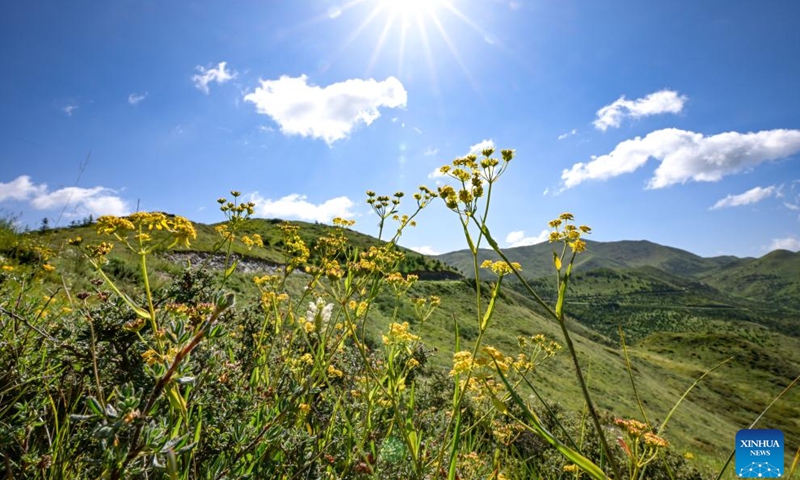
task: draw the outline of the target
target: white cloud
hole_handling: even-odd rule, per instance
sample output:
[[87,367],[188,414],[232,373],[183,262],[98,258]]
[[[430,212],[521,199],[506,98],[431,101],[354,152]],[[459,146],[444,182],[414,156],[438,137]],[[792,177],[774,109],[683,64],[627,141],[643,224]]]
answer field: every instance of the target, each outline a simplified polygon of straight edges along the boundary
[[514,231],[508,234],[505,240],[510,248],[534,245],[548,241],[551,232],[547,230],[543,230],[539,235],[532,237],[525,237],[525,231]]
[[196,69],[199,73],[193,76],[192,79],[196,87],[204,93],[209,95],[209,83],[214,82],[222,84],[235,78],[238,74],[237,72],[226,69],[227,62],[220,62],[216,68],[206,68],[202,66],[197,66]]
[[433,247],[429,246],[419,246],[417,247],[408,247],[409,249],[421,254],[431,256],[435,256],[440,254],[440,252],[436,251]]
[[570,131],[562,134],[557,137],[557,140],[561,140],[565,139],[569,137],[577,134],[577,129],[573,129]]
[[800,205],[793,204],[788,202],[784,202],[784,206],[793,211],[795,211],[800,210]]
[[148,91],[143,94],[131,93],[128,98],[128,103],[132,105],[136,105],[148,97]]
[[70,116],[80,107],[77,105],[72,104],[64,107],[62,109],[66,115]]
[[342,9],[338,6],[330,6],[328,10],[328,15],[330,19],[334,19],[339,17],[342,13]]
[[436,155],[439,151],[439,149],[431,148],[433,147],[429,147],[424,151],[424,155],[427,156],[431,156]]
[[777,239],[773,239],[771,244],[769,247],[769,251],[777,250],[781,250],[800,251],[800,240],[792,237],[787,237],[785,238]]
[[770,186],[768,187],[756,187],[738,195],[729,195],[715,203],[716,204],[709,209],[713,210],[723,208],[733,207],[746,205],[756,203],[769,197],[774,195],[776,192],[776,186]]
[[0,201],[10,200],[26,200],[32,196],[42,194],[46,189],[46,185],[36,185],[32,183],[29,176],[19,176],[13,181],[6,183],[0,183]]
[[561,176],[564,188],[571,188],[587,180],[604,180],[637,170],[651,158],[658,160],[660,164],[649,181],[648,188],[656,189],[691,180],[711,182],[717,181],[725,176],[753,168],[762,163],[787,157],[800,152],[800,130],[771,130],[754,133],[729,132],[706,137],[698,133],[671,128],[652,132],[643,138],[639,137],[621,142],[608,154],[593,158],[589,163],[578,163],[563,171]]
[[428,179],[439,179],[447,177],[447,175],[441,172],[440,169],[442,167],[438,167],[427,175]]
[[383,81],[352,79],[322,87],[308,84],[306,74],[296,78],[283,76],[276,80],[261,80],[261,86],[245,96],[244,100],[254,104],[258,113],[267,115],[280,125],[282,133],[289,135],[297,135],[323,140],[329,145],[348,136],[359,123],[369,125],[380,116],[379,107],[394,108],[406,106],[407,93],[401,82],[393,76]]
[[347,197],[337,197],[316,205],[307,201],[307,196],[298,194],[290,194],[277,200],[265,199],[256,192],[251,196],[251,200],[256,203],[255,211],[258,215],[266,218],[297,219],[308,221],[329,222],[335,217],[350,218],[356,216],[352,210],[354,203]]
[[495,149],[495,144],[492,139],[488,139],[480,142],[470,147],[469,152],[465,156],[471,155],[475,155],[480,156],[482,151],[486,149]]
[[126,215],[129,211],[126,202],[118,196],[114,195],[115,191],[104,187],[83,188],[77,187],[67,187],[49,192],[46,184],[34,185],[28,176],[21,176],[10,183],[0,183],[0,202],[9,199],[29,202],[32,207],[38,210],[50,210],[67,208],[68,215]]
[[50,210],[63,208],[67,206],[72,207],[67,211],[72,211],[72,215],[82,215],[91,214],[96,216],[105,215],[123,216],[129,212],[127,206],[123,199],[113,195],[114,191],[104,187],[83,188],[77,187],[66,187],[55,191],[38,195],[31,200],[31,205],[38,210]]
[[597,118],[593,123],[597,129],[604,131],[611,127],[618,128],[625,117],[637,118],[666,113],[680,113],[688,97],[671,90],[661,90],[635,100],[627,100],[624,95],[611,104],[603,107],[597,111]]

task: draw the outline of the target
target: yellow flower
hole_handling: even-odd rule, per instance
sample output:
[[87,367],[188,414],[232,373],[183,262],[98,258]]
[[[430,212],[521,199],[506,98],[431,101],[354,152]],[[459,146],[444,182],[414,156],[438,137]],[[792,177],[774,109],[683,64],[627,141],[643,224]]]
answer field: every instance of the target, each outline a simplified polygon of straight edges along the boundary
[[565,472],[572,473],[576,473],[579,471],[579,467],[577,465],[573,464],[568,464],[563,467],[563,471]]
[[315,325],[313,322],[309,322],[308,321],[304,322],[304,328],[307,333],[311,333],[315,331],[316,329]]
[[666,448],[669,444],[669,442],[663,438],[656,435],[650,432],[646,432],[643,436],[643,440],[647,446],[655,448]]
[[510,265],[504,261],[499,261],[493,262],[489,260],[485,260],[479,267],[489,269],[498,276],[502,276],[508,274],[513,273],[514,270],[521,271],[521,265],[517,262],[511,262]]
[[160,355],[154,350],[150,349],[143,353],[142,357],[144,361],[147,365],[152,365],[156,363],[160,359]]
[[343,372],[339,370],[332,365],[328,365],[327,372],[329,376],[336,378],[340,378],[343,376]]
[[310,405],[309,405],[305,403],[301,403],[298,407],[300,410],[306,413],[310,412],[311,408]]
[[409,325],[408,321],[401,324],[395,323],[390,323],[388,335],[383,335],[383,343],[386,345],[398,344],[399,345],[419,340],[419,337],[408,332]]
[[135,228],[133,224],[130,220],[124,218],[112,216],[102,216],[98,218],[96,228],[98,234],[105,235],[109,235],[115,233],[120,230],[124,230],[133,231]]
[[305,363],[309,365],[313,365],[313,356],[309,353],[307,353],[300,357],[300,361]]
[[473,368],[474,364],[474,360],[471,352],[467,351],[461,351],[455,353],[453,359],[454,363],[453,368],[450,373],[451,376],[469,371]]
[[3,264],[2,269],[4,272],[11,272],[15,270],[15,267],[10,265],[4,265]]

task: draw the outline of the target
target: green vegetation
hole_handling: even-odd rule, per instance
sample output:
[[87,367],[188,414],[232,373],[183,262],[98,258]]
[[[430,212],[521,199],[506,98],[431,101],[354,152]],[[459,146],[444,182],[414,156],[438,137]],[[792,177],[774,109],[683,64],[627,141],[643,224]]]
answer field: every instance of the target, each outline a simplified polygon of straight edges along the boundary
[[[590,230],[565,213],[551,222],[553,244],[500,251],[487,222],[493,188],[514,157],[508,150],[497,160],[489,149],[481,160],[468,156],[443,169],[459,186],[415,192],[412,212],[400,214],[401,192],[389,197],[366,193],[379,221],[379,239],[351,231],[352,222],[336,218],[334,226],[252,219],[253,204],[241,203],[238,192],[218,202],[227,221],[214,225],[193,225],[184,218],[156,212],[101,218],[95,224],[20,234],[10,220],[0,223],[0,478],[398,478],[499,479],[535,478],[712,479],[722,469],[738,429],[748,427],[799,373],[800,361],[793,254],[778,251],[761,259],[702,258],[647,242],[600,243],[583,240]],[[457,216],[470,250],[431,259],[396,246],[403,232],[437,196]],[[774,403],[760,422],[783,429],[789,457],[800,442],[800,396],[791,389]],[[748,285],[753,275],[768,276],[766,287]]]

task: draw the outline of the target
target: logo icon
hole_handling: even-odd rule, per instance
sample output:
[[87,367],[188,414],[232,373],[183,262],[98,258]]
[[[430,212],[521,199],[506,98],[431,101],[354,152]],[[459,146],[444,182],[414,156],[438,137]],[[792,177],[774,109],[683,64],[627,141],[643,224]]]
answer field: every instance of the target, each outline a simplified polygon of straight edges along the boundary
[[741,478],[780,478],[784,472],[784,434],[778,429],[742,429],[737,432],[736,437],[735,465],[737,476]]

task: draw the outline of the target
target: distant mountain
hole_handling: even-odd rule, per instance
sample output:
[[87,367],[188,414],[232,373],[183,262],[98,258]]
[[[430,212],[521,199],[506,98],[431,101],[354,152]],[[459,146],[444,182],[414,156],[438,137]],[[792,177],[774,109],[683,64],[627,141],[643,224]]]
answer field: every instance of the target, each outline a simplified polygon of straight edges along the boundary
[[[653,267],[668,273],[681,276],[700,277],[711,274],[722,268],[733,268],[751,262],[753,258],[740,258],[732,256],[702,257],[680,249],[661,245],[646,240],[632,241],[600,242],[587,240],[587,251],[578,256],[575,265],[575,271],[586,271],[600,268],[621,269],[644,267]],[[543,243],[536,245],[505,249],[508,258],[521,264],[526,277],[535,278],[552,275],[553,271],[552,256],[553,244]],[[467,249],[437,256],[436,258],[458,269],[466,276],[474,276],[471,255]],[[479,260],[489,259],[496,260],[500,258],[492,251],[487,249],[479,251]]]
[[795,253],[784,250],[776,250],[760,258],[724,267],[702,278],[702,281],[730,294],[758,301],[772,303],[778,306],[786,306],[800,308],[800,252]]

